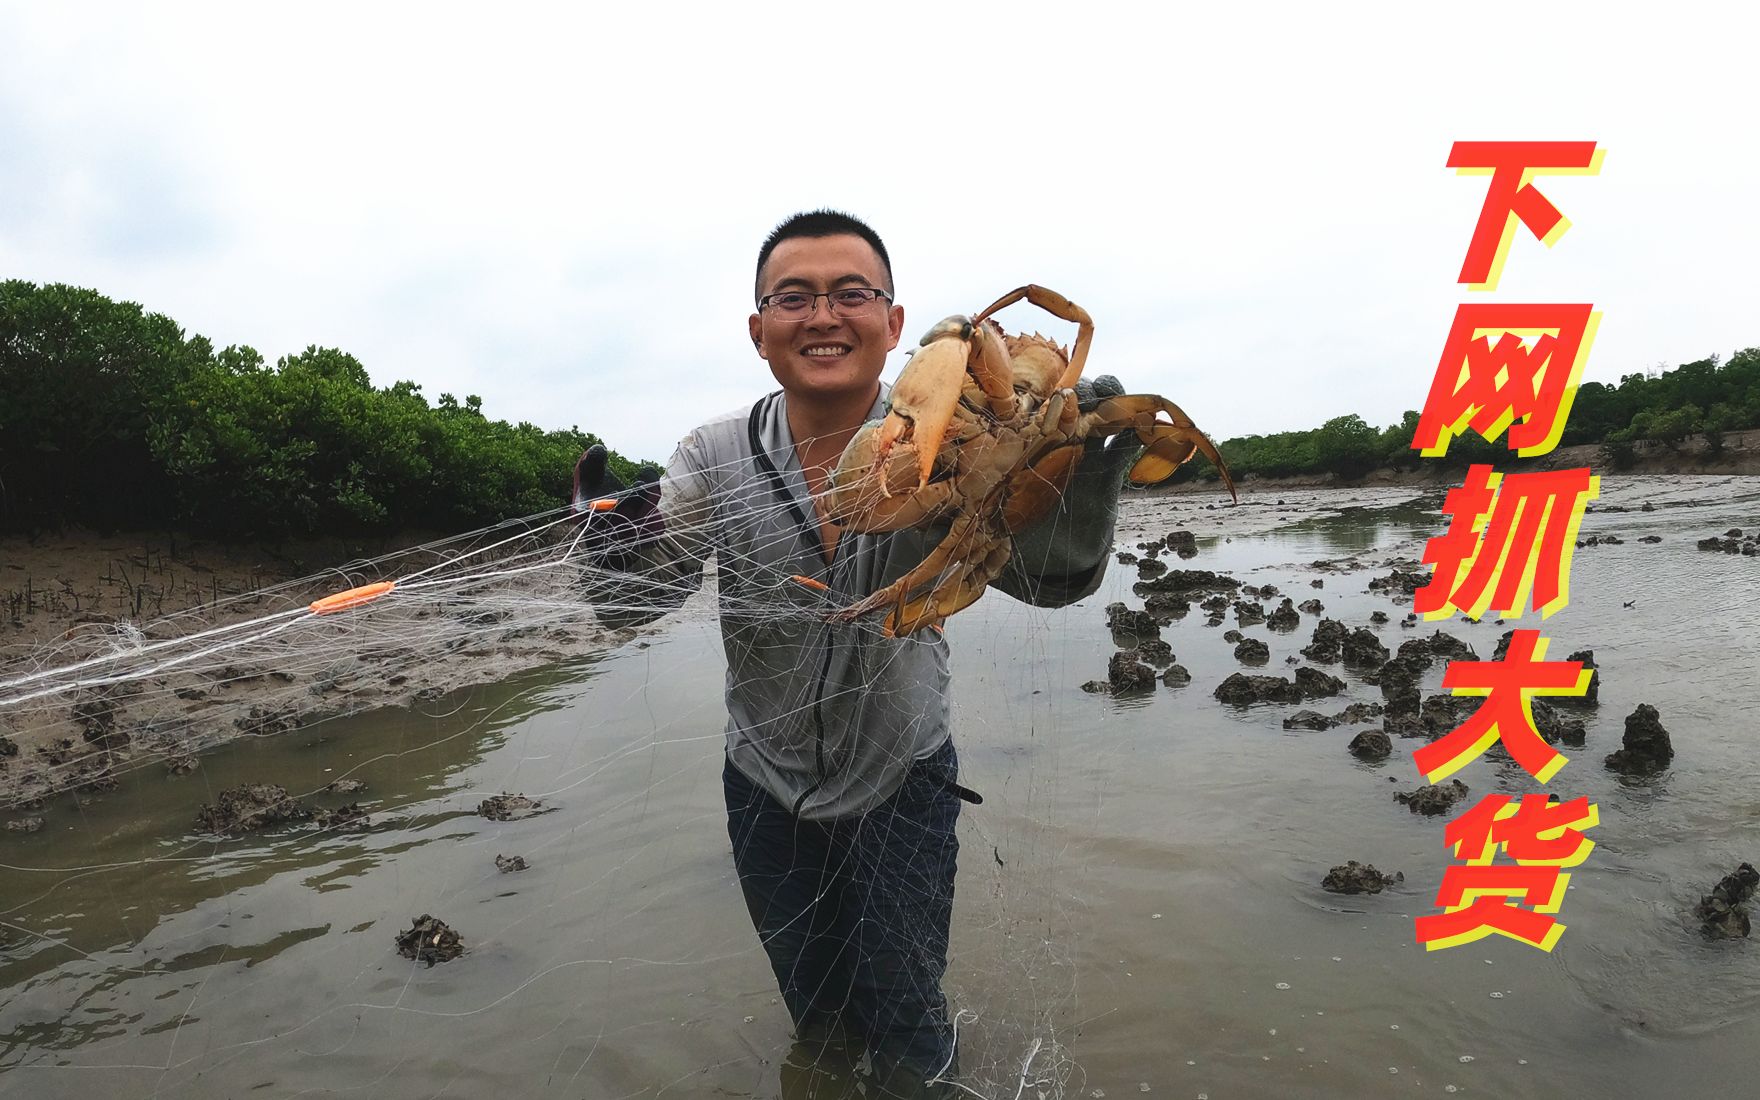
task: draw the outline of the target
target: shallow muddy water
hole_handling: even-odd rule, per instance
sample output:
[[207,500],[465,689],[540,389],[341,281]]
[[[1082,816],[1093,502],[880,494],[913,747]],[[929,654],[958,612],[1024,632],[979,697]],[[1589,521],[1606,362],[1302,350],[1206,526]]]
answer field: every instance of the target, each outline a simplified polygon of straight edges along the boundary
[[[1444,528],[1439,495],[1398,489],[1250,493],[1237,510],[1191,494],[1129,501],[1119,548],[1182,525],[1198,535],[1197,567],[1271,584],[1355,628],[1383,609],[1387,646],[1440,626],[1487,657],[1508,625],[1540,626],[1556,657],[1591,648],[1602,671],[1600,707],[1584,713],[1589,739],[1547,788],[1598,804],[1597,848],[1574,874],[1559,916],[1569,928],[1550,954],[1498,937],[1428,954],[1413,943],[1411,917],[1428,912],[1446,862],[1442,819],[1415,816],[1391,797],[1421,784],[1405,739],[1384,764],[1361,764],[1344,747],[1359,727],[1285,732],[1290,706],[1223,707],[1210,693],[1232,671],[1286,672],[1316,619],[1287,634],[1245,628],[1272,648],[1268,667],[1246,670],[1198,609],[1163,632],[1193,683],[1132,700],[1083,693],[1115,647],[1101,609],[1130,595],[1135,568],[1114,565],[1100,594],[1069,610],[1034,610],[993,593],[949,623],[962,780],[987,798],[966,810],[948,989],[961,1014],[963,1082],[980,1096],[1261,1096],[1746,1094],[1760,1069],[1760,942],[1704,940],[1690,911],[1723,873],[1760,856],[1759,682],[1760,559],[1695,550],[1697,538],[1760,525],[1760,478],[1610,477],[1581,533],[1625,540],[1576,551],[1569,606],[1544,622],[1400,625],[1406,609],[1365,586]],[[698,614],[606,655],[405,710],[377,712],[224,747],[181,778],[148,766],[100,800],[50,805],[39,833],[0,833],[0,1096],[776,1097],[790,1045],[786,1018],[732,877],[719,784],[722,661],[716,627]],[[364,832],[292,827],[221,841],[192,833],[196,810],[240,782],[276,782],[324,807],[360,800],[375,812]],[[1648,781],[1623,780],[1601,766],[1638,702],[1656,706],[1678,752],[1671,769]],[[431,968],[398,956],[392,938],[427,913],[461,933],[465,955]],[[1327,869],[1353,858],[1406,877],[1378,896],[1341,897],[1319,889]],[[1486,757],[1460,772],[1473,794],[1541,789],[1513,765]],[[476,815],[477,803],[504,790],[540,799],[542,812],[500,823]],[[1346,695],[1308,705],[1329,713],[1381,695],[1341,666],[1322,666],[1347,680]],[[840,1095],[850,1068],[826,1063],[819,1096]],[[339,777],[366,781],[361,795],[321,793]],[[524,856],[529,870],[498,873],[499,854]],[[1314,569],[1318,559],[1351,561],[1342,573]],[[1439,691],[1440,663],[1421,686]]]

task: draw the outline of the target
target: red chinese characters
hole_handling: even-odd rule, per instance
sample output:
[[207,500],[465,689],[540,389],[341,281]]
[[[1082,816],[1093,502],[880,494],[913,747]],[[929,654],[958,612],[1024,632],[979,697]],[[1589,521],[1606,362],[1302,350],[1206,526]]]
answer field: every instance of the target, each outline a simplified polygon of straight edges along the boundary
[[1578,662],[1543,662],[1546,643],[1535,630],[1515,630],[1504,660],[1489,662],[1452,661],[1444,674],[1443,687],[1462,695],[1482,695],[1486,699],[1469,719],[1445,736],[1413,752],[1413,761],[1429,783],[1440,781],[1483,753],[1492,743],[1500,740],[1512,759],[1542,783],[1547,782],[1568,759],[1548,745],[1535,727],[1530,704],[1534,695],[1582,695],[1592,674]]
[[1588,502],[1598,497],[1599,481],[1588,468],[1504,475],[1493,473],[1489,465],[1473,465],[1463,485],[1447,494],[1444,510],[1453,516],[1447,533],[1429,540],[1422,561],[1435,567],[1431,582],[1414,594],[1414,611],[1436,619],[1457,611],[1478,619],[1489,612],[1519,618],[1524,595],[1531,592],[1533,606],[1545,619],[1568,602],[1570,554]]
[[[1588,304],[1495,304],[1459,305],[1411,444],[1429,458],[1445,455],[1450,439],[1471,429],[1493,444],[1507,432],[1507,448],[1524,457],[1545,454],[1558,445],[1599,318]],[[1432,619],[1458,613],[1477,619],[1490,612],[1517,618],[1527,602],[1546,618],[1568,603],[1571,551],[1588,502],[1599,493],[1599,481],[1588,468],[1502,475],[1476,464],[1445,502],[1450,528],[1427,543],[1423,561],[1434,567],[1430,582],[1414,594],[1414,609]],[[1446,869],[1435,900],[1443,910],[1414,920],[1416,940],[1432,951],[1500,934],[1549,952],[1566,928],[1555,918],[1570,877],[1563,869],[1582,862],[1594,845],[1582,834],[1598,823],[1597,808],[1582,797],[1562,803],[1545,794],[1512,796],[1489,795],[1447,827],[1444,838],[1460,862]],[[1502,661],[1452,661],[1442,685],[1457,694],[1484,698],[1477,710],[1450,733],[1413,753],[1415,765],[1431,784],[1453,774],[1498,742],[1537,782],[1546,783],[1568,762],[1537,730],[1531,704],[1537,695],[1582,695],[1592,675],[1578,661],[1545,662],[1546,641],[1534,630],[1514,630]],[[1594,142],[1458,142],[1447,162],[1464,173],[1490,174],[1491,180],[1459,278],[1476,290],[1494,290],[1518,221],[1550,247],[1570,224],[1532,181],[1539,174],[1596,173],[1603,155]]]
[[[1417,917],[1414,922],[1416,938],[1428,951],[1459,945],[1499,933],[1544,950],[1551,950],[1566,927],[1555,918],[1570,877],[1563,869],[1584,861],[1594,845],[1583,833],[1598,824],[1598,809],[1582,797],[1561,803],[1544,794],[1530,794],[1515,803],[1509,795],[1489,795],[1447,827],[1444,838],[1464,864],[1447,868],[1437,900],[1445,912]],[[1501,850],[1513,863],[1495,862]]]
[[1595,142],[1455,142],[1447,163],[1464,174],[1491,174],[1491,181],[1458,280],[1477,289],[1494,290],[1518,220],[1550,247],[1571,224],[1531,182],[1536,174],[1596,174],[1602,155]]
[[1517,305],[1465,304],[1459,306],[1411,445],[1429,458],[1446,454],[1449,439],[1469,428],[1493,442],[1508,429],[1507,447],[1524,456],[1544,454],[1558,445],[1592,341],[1598,317],[1588,304]]

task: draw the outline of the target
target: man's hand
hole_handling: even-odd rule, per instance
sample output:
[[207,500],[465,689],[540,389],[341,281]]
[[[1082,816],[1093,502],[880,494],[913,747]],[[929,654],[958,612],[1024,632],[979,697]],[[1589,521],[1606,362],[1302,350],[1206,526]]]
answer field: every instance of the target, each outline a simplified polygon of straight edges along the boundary
[[[1119,495],[1126,471],[1143,450],[1134,430],[1088,440],[1070,484],[1049,516],[1014,536],[1014,551],[1006,572],[995,582],[1001,590],[1039,606],[1061,606],[1079,599],[1097,589],[1110,553]],[[1105,375],[1079,380],[1075,387],[1080,408],[1086,413],[1106,398],[1121,395],[1126,391],[1115,376]]]
[[[1083,455],[1070,491],[1074,492],[1079,484],[1084,490],[1105,486],[1114,501],[1126,471],[1143,450],[1134,430],[1118,433],[1110,439],[1094,438],[1085,442]],[[1126,392],[1116,376],[1105,374],[1092,379],[1082,378],[1075,385],[1080,411],[1091,412],[1103,399],[1122,395]]]
[[583,529],[582,546],[592,560],[601,567],[623,571],[628,568],[630,551],[637,545],[652,540],[664,531],[664,520],[659,510],[661,470],[650,464],[637,469],[633,485],[627,486],[608,466],[608,451],[597,443],[584,452],[576,466],[572,507]]

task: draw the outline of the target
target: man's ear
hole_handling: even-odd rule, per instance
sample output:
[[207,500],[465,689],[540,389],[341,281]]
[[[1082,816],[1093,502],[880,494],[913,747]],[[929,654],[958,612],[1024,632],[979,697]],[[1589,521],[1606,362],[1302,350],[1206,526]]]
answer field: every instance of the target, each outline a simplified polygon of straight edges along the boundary
[[761,358],[767,358],[763,350],[761,335],[761,317],[755,313],[748,317],[748,331],[754,347]]
[[903,331],[904,319],[904,309],[900,306],[894,305],[890,307],[888,320],[889,336],[888,351],[894,350],[897,346]]

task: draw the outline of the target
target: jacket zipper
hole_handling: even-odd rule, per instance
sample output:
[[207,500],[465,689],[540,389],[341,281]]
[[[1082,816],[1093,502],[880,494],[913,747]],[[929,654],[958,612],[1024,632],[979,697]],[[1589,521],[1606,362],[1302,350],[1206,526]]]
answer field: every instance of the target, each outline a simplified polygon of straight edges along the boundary
[[[786,504],[796,523],[797,531],[810,552],[810,559],[816,564],[823,561],[822,546],[815,527],[810,524],[762,444],[758,429],[761,411],[768,402],[760,402],[754,406],[748,421],[748,445],[761,472],[766,476],[773,494]],[[813,710],[815,733],[815,782],[800,794],[792,809],[797,818],[805,801],[829,779],[825,758],[825,729],[822,708],[832,655],[831,627],[826,623],[823,659],[815,691]],[[825,571],[827,577],[834,576],[836,564],[842,552],[845,539],[840,537]]]

